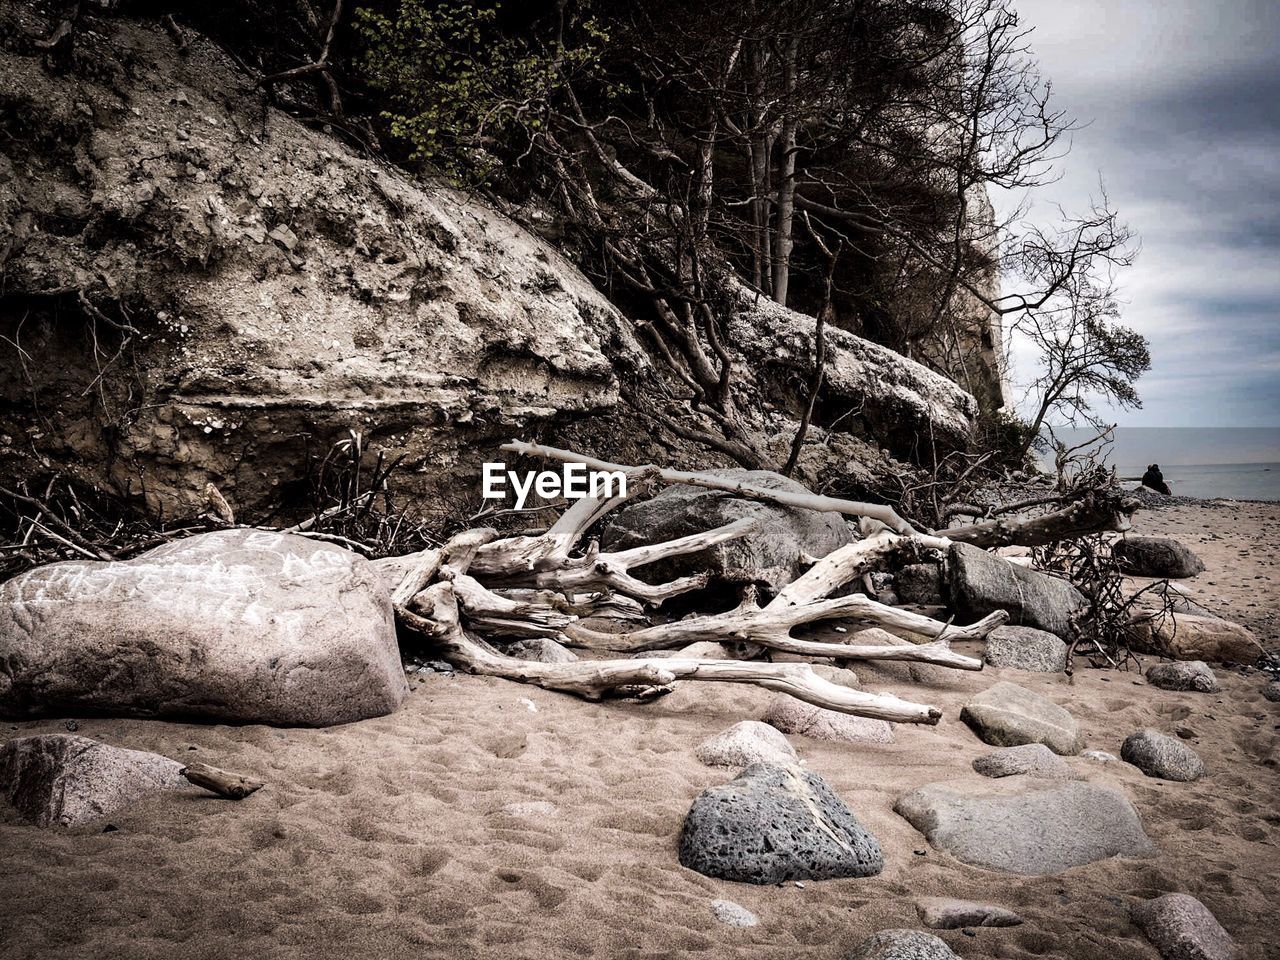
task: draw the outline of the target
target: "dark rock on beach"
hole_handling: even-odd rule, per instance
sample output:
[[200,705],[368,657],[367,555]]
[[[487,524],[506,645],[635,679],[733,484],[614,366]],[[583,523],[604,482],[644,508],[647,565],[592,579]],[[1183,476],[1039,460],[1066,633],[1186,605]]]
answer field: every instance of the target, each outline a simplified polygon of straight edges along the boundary
[[1112,554],[1126,572],[1137,576],[1159,578],[1183,578],[1192,577],[1204,571],[1205,566],[1198,556],[1186,546],[1173,539],[1161,537],[1130,536],[1116,542],[1112,548]]

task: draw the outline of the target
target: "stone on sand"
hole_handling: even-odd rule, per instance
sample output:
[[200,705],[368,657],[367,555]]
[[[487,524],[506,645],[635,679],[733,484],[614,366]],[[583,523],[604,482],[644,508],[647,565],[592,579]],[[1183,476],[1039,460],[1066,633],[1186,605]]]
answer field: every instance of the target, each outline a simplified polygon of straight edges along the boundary
[[1136,809],[1123,793],[1110,787],[1076,781],[1057,781],[1017,777],[992,781],[958,781],[929,784],[901,797],[894,808],[934,845],[966,863],[1022,875],[1053,875],[1083,864],[1115,856],[1146,857],[1157,852],[1144,831]]
[[1164,614],[1142,609],[1128,627],[1127,638],[1135,650],[1181,661],[1234,662],[1248,664],[1256,663],[1263,655],[1263,648],[1251,632],[1243,626],[1218,617],[1175,612]]
[[1016,746],[1033,743],[1042,743],[1060,755],[1077,755],[1083,746],[1076,720],[1064,709],[1030,690],[1009,682],[999,682],[976,696],[963,706],[960,717],[984,742],[994,746]]
[[1262,694],[1265,699],[1270,702],[1280,702],[1280,681],[1272,681],[1262,686]]
[[76,735],[52,734],[12,739],[0,747],[0,789],[23,817],[41,827],[72,826],[95,820],[150,794],[190,786],[181,774],[182,764],[153,753],[119,748]]
[[906,929],[890,929],[880,931],[861,943],[849,956],[847,960],[957,960],[956,954],[939,938],[921,931]]
[[1194,750],[1178,739],[1148,728],[1131,733],[1122,744],[1121,759],[1137,767],[1149,777],[1181,782],[1189,782],[1197,780],[1205,774],[1204,764]]
[[729,926],[741,928],[755,927],[758,923],[758,919],[752,912],[731,901],[718,899],[711,902],[711,910],[716,919]]
[[1183,544],[1173,539],[1161,537],[1129,536],[1116,542],[1112,548],[1112,554],[1126,573],[1142,577],[1179,579],[1195,576],[1205,570],[1204,564],[1196,554]]
[[[878,660],[857,661],[858,669],[862,675],[885,682],[918,683],[934,686],[946,686],[954,683],[956,671],[938,665],[906,661]],[[912,642],[895,635],[880,627],[870,627],[858,631],[849,638],[849,643],[859,645],[888,646],[913,646]]]
[[1211,668],[1203,661],[1196,660],[1156,664],[1147,669],[1146,678],[1151,685],[1164,690],[1181,691],[1215,692],[1218,688],[1216,677]]
[[199,718],[251,723],[326,726],[392,713],[407,693],[388,590],[373,565],[351,551],[301,536],[253,529],[234,529],[203,534],[168,543],[124,562],[72,561],[38,567],[0,585],[0,715],[18,717],[94,712],[113,716]]
[[968,927],[1008,927],[1022,924],[1024,919],[1014,912],[995,905],[949,898],[924,898],[916,902],[917,912],[922,923],[932,929],[958,929]]
[[1059,637],[1051,633],[1031,627],[1006,625],[996,628],[987,637],[983,660],[990,666],[1038,672],[1063,672],[1067,665],[1068,647]]
[[1130,910],[1134,921],[1157,949],[1164,960],[1234,960],[1239,954],[1234,941],[1206,906],[1194,897],[1181,893],[1172,893],[1137,904]]
[[819,775],[793,765],[753,764],[728,783],[707,788],[695,799],[683,826],[679,848],[680,864],[705,875],[728,880],[758,884],[878,875],[885,865],[879,843]]
[[783,734],[768,724],[758,721],[740,721],[720,734],[705,741],[696,748],[696,756],[703,763],[710,766],[742,768],[758,762],[788,764],[797,762],[797,753]]
[[1041,743],[1031,743],[1007,748],[976,758],[972,764],[974,770],[981,775],[991,778],[1000,778],[1008,776],[1023,775],[1048,779],[1080,779],[1063,759]]
[[[753,533],[694,554],[661,561],[646,568],[646,573],[664,579],[708,570],[718,586],[757,583],[771,596],[806,569],[805,556],[822,557],[853,539],[841,515],[740,498],[726,492],[685,485],[667,487],[650,499],[629,504],[606,520],[602,539],[605,549],[619,550],[678,538],[708,530],[748,516],[760,520],[760,527]],[[716,477],[805,495],[811,492],[799,482],[770,471],[727,469],[709,472]]]
[[951,601],[962,623],[974,622],[997,610],[1009,611],[1011,625],[1035,627],[1060,637],[1069,635],[1072,614],[1088,605],[1085,597],[1069,582],[1011,562],[972,545],[956,543],[948,551],[948,584]]
[[770,703],[764,722],[784,733],[796,734],[827,741],[859,743],[892,743],[894,738],[892,724],[884,720],[855,716],[815,706],[785,694],[777,694]]

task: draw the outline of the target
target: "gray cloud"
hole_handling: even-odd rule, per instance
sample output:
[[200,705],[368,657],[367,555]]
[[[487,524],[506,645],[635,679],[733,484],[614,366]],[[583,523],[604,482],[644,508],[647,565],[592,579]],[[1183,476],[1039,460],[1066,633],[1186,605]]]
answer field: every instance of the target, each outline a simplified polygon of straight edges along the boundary
[[[1031,218],[1049,217],[1051,201],[1071,210],[1085,208],[1102,175],[1114,205],[1142,238],[1138,264],[1120,276],[1125,321],[1152,340],[1154,370],[1140,384],[1145,410],[1115,415],[1123,425],[1280,425],[1280,4],[1269,2],[1204,3],[1200,0],[1117,0],[1062,3],[1058,0],[1015,0],[1025,23],[1035,28],[1031,46],[1055,89],[1059,104],[1089,124],[1076,132],[1061,182],[1041,192]],[[1034,371],[1034,359],[1015,343],[1015,377],[1025,382]],[[998,205],[1011,206],[1015,198],[997,198]]]

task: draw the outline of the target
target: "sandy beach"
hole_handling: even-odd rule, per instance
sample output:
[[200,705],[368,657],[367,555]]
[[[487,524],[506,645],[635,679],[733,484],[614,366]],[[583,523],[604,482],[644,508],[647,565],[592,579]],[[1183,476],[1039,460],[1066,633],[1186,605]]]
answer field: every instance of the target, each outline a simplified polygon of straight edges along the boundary
[[[654,703],[587,703],[568,696],[490,678],[417,674],[408,703],[392,716],[330,729],[280,729],[123,720],[81,719],[78,733],[106,742],[214,764],[264,778],[269,786],[240,804],[189,791],[160,795],[86,828],[40,830],[20,823],[11,808],[0,806],[0,954],[8,958],[536,957],[807,956],[837,960],[879,928],[918,927],[915,898],[954,895],[1015,909],[1027,921],[1017,928],[938,932],[962,958],[1098,957],[1151,960],[1158,954],[1128,919],[1132,902],[1170,891],[1189,892],[1208,905],[1248,957],[1279,957],[1274,907],[1280,894],[1280,778],[1275,765],[1280,708],[1261,697],[1264,675],[1220,668],[1218,694],[1165,692],[1134,674],[1078,666],[1071,677],[1013,671],[953,672],[937,683],[911,685],[871,666],[857,669],[865,687],[936,703],[946,715],[937,728],[898,726],[894,744],[857,746],[790,737],[808,767],[822,774],[883,844],[887,866],[878,877],[760,887],[713,880],[681,867],[675,850],[682,821],[696,793],[734,773],[705,767],[693,756],[696,745],[739,720],[760,718],[771,694],[728,684],[688,683]],[[1127,764],[1068,759],[1091,782],[1119,785],[1134,801],[1160,856],[1147,860],[1110,859],[1048,877],[1013,876],[967,866],[934,848],[891,808],[900,796],[923,783],[974,776],[969,763],[989,750],[956,717],[965,698],[999,679],[1011,679],[1048,697],[1078,717],[1090,748],[1118,753],[1123,737],[1140,726],[1189,733],[1209,772],[1195,784],[1154,781]],[[1208,606],[1251,627],[1268,648],[1277,644],[1279,505],[1213,504],[1142,512],[1137,532],[1177,535],[1201,554],[1209,569],[1186,585]],[[741,930],[716,922],[709,905],[722,897],[757,914],[759,926]],[[63,720],[2,724],[0,739],[66,730]]]

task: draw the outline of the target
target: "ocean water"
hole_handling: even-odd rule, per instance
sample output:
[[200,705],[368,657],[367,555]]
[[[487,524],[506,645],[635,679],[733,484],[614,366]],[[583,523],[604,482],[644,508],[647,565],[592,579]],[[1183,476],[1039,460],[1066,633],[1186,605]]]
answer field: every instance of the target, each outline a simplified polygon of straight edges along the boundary
[[[1121,428],[1116,429],[1114,441],[1104,450],[1105,462],[1115,466],[1121,478],[1139,480],[1149,463],[1157,463],[1173,494],[1200,498],[1280,501],[1280,428]],[[1081,431],[1059,430],[1058,437],[1069,443],[1081,442],[1094,434]]]

